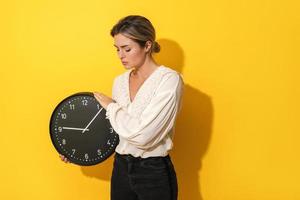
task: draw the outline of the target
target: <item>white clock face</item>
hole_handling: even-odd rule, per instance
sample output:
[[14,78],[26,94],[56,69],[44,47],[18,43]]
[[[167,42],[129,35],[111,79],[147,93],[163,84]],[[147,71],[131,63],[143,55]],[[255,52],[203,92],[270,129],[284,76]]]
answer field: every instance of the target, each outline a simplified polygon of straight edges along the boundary
[[114,131],[105,115],[106,111],[101,106],[94,97],[92,93],[77,93],[63,100],[55,109],[52,114],[50,122],[50,133],[53,145],[54,145],[58,152],[64,155],[72,162],[79,165],[93,165],[102,162],[114,152],[115,148],[119,141],[117,134]]

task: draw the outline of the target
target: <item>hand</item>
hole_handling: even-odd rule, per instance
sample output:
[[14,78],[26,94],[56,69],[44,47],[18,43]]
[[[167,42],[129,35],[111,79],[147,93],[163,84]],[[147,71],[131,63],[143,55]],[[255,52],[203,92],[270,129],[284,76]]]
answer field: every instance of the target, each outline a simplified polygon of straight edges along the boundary
[[108,105],[113,102],[114,102],[114,100],[107,96],[102,93],[94,92],[94,94],[93,92],[94,96],[99,103],[100,103],[102,107],[106,110]]
[[71,163],[68,159],[61,154],[59,154],[60,157],[62,161],[64,161],[66,163]]

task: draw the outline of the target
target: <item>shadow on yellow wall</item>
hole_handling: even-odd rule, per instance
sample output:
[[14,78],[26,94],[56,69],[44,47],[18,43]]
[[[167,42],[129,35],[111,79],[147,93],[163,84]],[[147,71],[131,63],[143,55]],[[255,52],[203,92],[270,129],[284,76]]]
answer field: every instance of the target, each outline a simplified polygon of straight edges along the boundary
[[[177,173],[179,189],[179,199],[186,199],[201,200],[203,199],[200,191],[199,175],[201,168],[201,161],[206,151],[207,151],[212,132],[213,110],[212,100],[208,95],[198,90],[187,84],[185,84],[183,96],[182,109],[177,119],[175,130],[174,143],[174,147],[171,153],[171,156]],[[182,73],[184,65],[184,53],[181,47],[174,41],[166,39],[161,39],[157,42],[162,46],[161,52],[157,54],[156,59],[158,62],[170,67],[181,73]]]
[[[187,84],[185,84],[183,96],[182,109],[177,119],[175,131],[174,143],[174,147],[171,153],[172,158],[177,174],[179,189],[179,199],[185,199],[202,200],[199,179],[198,175],[200,174],[202,158],[207,151],[212,132],[213,112],[213,107],[211,98],[206,94],[198,90]],[[161,46],[161,52],[155,56],[155,60],[159,63],[172,68],[181,73],[182,73],[184,64],[184,54],[182,48],[174,41],[167,39],[161,39],[157,41]],[[98,179],[109,181],[111,176],[112,164],[113,161],[112,156],[107,161],[95,166],[81,167],[83,174],[90,177],[94,177]]]

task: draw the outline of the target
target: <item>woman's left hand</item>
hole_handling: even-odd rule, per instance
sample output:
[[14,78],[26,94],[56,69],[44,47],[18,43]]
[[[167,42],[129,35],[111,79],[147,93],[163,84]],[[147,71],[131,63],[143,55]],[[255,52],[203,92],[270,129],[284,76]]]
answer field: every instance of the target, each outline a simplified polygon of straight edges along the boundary
[[100,103],[102,107],[106,110],[108,105],[113,102],[114,102],[114,100],[107,96],[102,93],[97,92],[93,92],[94,96],[99,103]]

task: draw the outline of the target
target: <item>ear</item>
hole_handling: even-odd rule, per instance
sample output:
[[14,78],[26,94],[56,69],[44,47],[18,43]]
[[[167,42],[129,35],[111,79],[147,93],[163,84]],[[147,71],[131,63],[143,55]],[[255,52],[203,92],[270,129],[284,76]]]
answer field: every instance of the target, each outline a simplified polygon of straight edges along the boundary
[[145,51],[148,53],[150,50],[152,46],[152,42],[148,40],[149,41],[146,41],[145,47]]

